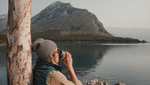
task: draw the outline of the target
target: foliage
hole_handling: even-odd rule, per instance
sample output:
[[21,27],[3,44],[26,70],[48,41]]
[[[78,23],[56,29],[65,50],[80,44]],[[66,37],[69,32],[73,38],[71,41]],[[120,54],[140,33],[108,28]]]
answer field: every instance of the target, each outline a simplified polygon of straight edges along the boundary
[[6,43],[6,35],[4,35],[0,34],[0,43]]
[[[48,30],[50,31],[40,32],[33,32],[31,33],[32,41],[33,43],[37,38],[41,38],[48,39],[52,40],[56,42],[91,42],[95,43],[93,42],[104,43],[146,43],[146,41],[142,40],[144,41],[141,41],[137,39],[130,38],[116,37],[109,37],[101,35],[97,35],[87,34],[83,32],[78,33],[74,33],[76,34],[70,32],[70,34],[61,35],[61,33],[58,33],[58,30]],[[6,43],[6,35],[4,35],[0,34],[0,43]]]
[[130,38],[116,37],[109,37],[101,35],[96,35],[81,33],[76,34],[72,33],[63,35],[62,36],[60,32],[59,34],[57,30],[48,30],[50,31],[40,32],[32,32],[32,41],[33,43],[36,39],[42,37],[40,38],[48,39],[52,40],[56,42],[91,42],[106,43],[138,43],[143,42],[137,39]]

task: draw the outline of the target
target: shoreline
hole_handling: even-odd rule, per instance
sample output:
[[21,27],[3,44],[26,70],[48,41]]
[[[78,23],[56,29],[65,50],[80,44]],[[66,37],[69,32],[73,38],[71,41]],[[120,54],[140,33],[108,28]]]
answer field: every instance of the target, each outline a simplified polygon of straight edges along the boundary
[[[93,43],[107,43],[108,44],[110,43],[113,44],[111,43],[116,44],[137,44],[144,43],[142,42],[72,42],[68,41],[64,42],[57,42],[57,41],[55,42],[59,44],[66,43],[78,43],[76,44],[81,43],[90,43],[88,44]],[[150,42],[143,42],[145,43],[149,43]]]
[[[150,42],[143,42],[145,43],[141,42],[130,42],[132,43],[120,42],[121,43],[117,42],[72,42],[68,41],[64,42],[60,42],[54,41],[58,44],[90,44],[94,43],[99,44],[141,44],[150,43]],[[6,42],[2,42],[4,43],[0,43],[0,47],[2,45],[6,45]],[[32,41],[32,43],[33,43],[33,42]]]
[[[80,81],[84,84],[82,85],[111,85],[106,82],[102,80],[98,79],[93,79],[89,81],[85,80],[87,81]],[[86,69],[75,69],[75,74],[78,76],[82,76],[87,75],[92,72],[90,71],[89,71]],[[66,77],[68,80],[71,80],[71,78],[67,69],[66,70],[62,70],[62,72]],[[112,85],[127,85],[123,83],[121,83],[123,82],[119,82]]]

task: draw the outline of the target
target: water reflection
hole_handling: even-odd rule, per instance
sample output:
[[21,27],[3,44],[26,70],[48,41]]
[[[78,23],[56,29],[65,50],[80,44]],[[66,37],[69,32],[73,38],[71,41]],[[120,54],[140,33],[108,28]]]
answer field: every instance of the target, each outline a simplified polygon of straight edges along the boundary
[[5,45],[1,45],[0,48],[0,69],[4,69],[1,67],[6,67],[6,46]]
[[[108,45],[99,45],[83,44],[58,44],[58,46],[59,48],[69,52],[72,54],[73,60],[73,66],[78,69],[88,69],[93,68],[93,66],[97,64],[98,61],[102,61],[104,53],[111,47]],[[1,65],[0,69],[1,67],[5,67],[6,65],[6,49],[5,45],[1,46],[0,47],[0,57],[1,55],[0,63],[0,67]],[[36,57],[36,53],[33,52],[32,55],[32,59],[33,61],[32,60],[33,67],[35,65],[37,56]],[[62,64],[61,60],[59,64],[64,67],[66,67]]]
[[[127,85],[150,85],[150,80],[149,82],[150,76],[150,66],[149,68],[150,62],[150,51],[149,53],[150,48],[150,44],[119,44],[121,45],[117,44],[58,44],[58,47],[61,49],[68,51],[72,54],[73,58],[73,65],[75,68],[76,69],[84,69],[90,71],[90,73],[80,76],[77,75],[80,81],[81,79],[82,83],[84,81],[88,81],[92,79],[98,79],[106,81],[110,85],[112,85],[117,82],[122,82],[126,84]],[[6,77],[6,50],[5,46],[0,46],[0,85],[6,85],[7,80]],[[35,65],[36,61],[35,61],[37,57],[35,53],[32,53],[32,60],[33,66]],[[62,64],[61,60],[59,64],[63,66],[63,68],[66,67]],[[92,73],[91,71],[92,69]]]
[[4,45],[0,45],[0,85],[6,85],[7,80],[6,82],[7,79],[6,78],[6,46]]
[[122,82],[126,84],[127,85],[150,85],[150,80],[149,82],[150,76],[150,66],[149,68],[150,62],[150,51],[149,53],[150,48],[150,44],[143,44],[137,45],[139,44],[134,45],[130,44],[124,45],[114,45],[112,44],[110,49],[107,50],[105,54],[104,56],[103,54],[103,60],[102,64],[96,66],[96,68],[94,68],[94,72],[92,72],[86,75],[82,76],[78,76],[78,78],[82,81],[88,81],[92,79],[97,79],[105,81],[110,85],[112,85],[116,83],[117,82]]
[[[101,45],[85,44],[58,44],[58,48],[62,49],[71,53],[73,58],[73,67],[76,69],[89,69],[93,68],[94,69],[98,63],[102,62],[103,58],[103,56],[106,52],[111,46],[107,45]],[[0,55],[1,59],[0,60],[0,82],[3,82],[1,83],[0,84],[6,84],[7,80],[6,82],[6,46],[4,45],[2,46],[0,46]],[[36,62],[37,57],[35,52],[32,52],[32,65],[34,66]],[[61,65],[65,70],[65,67],[61,61],[60,60],[59,65]]]
[[[67,45],[61,44],[58,45],[59,48],[67,51],[71,53],[72,55],[73,60],[73,64],[74,68],[79,69],[87,69],[94,68],[98,61],[102,61],[104,53],[110,48],[110,46],[102,45],[98,45],[82,44],[67,44],[69,45],[65,44]],[[64,66],[61,61],[60,64],[61,65],[64,67]]]

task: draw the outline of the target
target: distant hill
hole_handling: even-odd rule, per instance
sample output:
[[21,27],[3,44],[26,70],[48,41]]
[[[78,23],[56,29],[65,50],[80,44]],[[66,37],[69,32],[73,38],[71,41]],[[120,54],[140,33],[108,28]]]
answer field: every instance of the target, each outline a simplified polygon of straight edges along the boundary
[[[63,3],[59,1],[53,3],[44,9],[39,13],[33,17],[32,16],[31,23],[31,29],[32,41],[40,37],[53,40],[57,42],[89,42],[108,43],[133,43],[146,42],[144,41],[139,41],[141,40],[131,38],[115,37],[105,30],[102,23],[100,22],[94,14],[85,9],[81,9],[72,7],[70,3]],[[1,15],[0,18],[0,30],[1,34],[6,32],[7,15]],[[2,35],[2,39],[1,41],[5,42],[5,35]]]
[[85,9],[81,9],[72,7],[70,3],[63,3],[59,1],[53,3],[44,9],[39,13],[33,17],[32,18],[32,32],[40,31],[57,30],[57,34],[63,35],[74,34],[86,34],[97,35],[101,35],[109,37],[113,37],[112,35],[105,30],[102,24],[93,13],[90,12]]
[[118,36],[119,37],[127,37],[134,38],[142,40],[146,40],[146,41],[150,42],[150,28],[130,28],[116,27],[106,27],[105,29],[110,32],[110,33],[116,37]]
[[7,14],[3,14],[5,15],[0,15],[0,33],[5,33],[6,31],[7,18]]

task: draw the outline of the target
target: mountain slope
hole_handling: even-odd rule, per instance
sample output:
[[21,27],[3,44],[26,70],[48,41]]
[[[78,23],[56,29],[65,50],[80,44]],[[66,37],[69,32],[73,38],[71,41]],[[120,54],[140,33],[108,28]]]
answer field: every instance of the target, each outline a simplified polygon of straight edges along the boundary
[[112,35],[105,30],[101,22],[97,19],[95,15],[89,12],[85,9],[81,9],[75,8],[70,5],[70,3],[63,3],[59,1],[53,3],[47,7],[38,14],[33,17],[32,18],[32,32],[40,31],[57,30],[57,34],[65,35],[72,34],[88,34],[97,35],[101,35],[109,37],[113,37]]
[[[63,3],[59,1],[53,3],[44,9],[38,14],[33,17],[32,18],[31,23],[31,27],[32,41],[40,37],[53,40],[57,42],[87,42],[110,43],[134,43],[147,42],[143,40],[141,41],[137,39],[130,38],[116,37],[113,36],[105,30],[102,24],[93,13],[88,12],[86,9],[81,9],[72,7],[69,3]],[[0,18],[0,32],[2,33],[6,33],[6,29],[7,15],[1,15]],[[3,41],[7,42],[6,41],[6,35],[4,35],[4,37]]]
[[[57,34],[65,35],[72,34],[85,34],[100,35],[109,37],[113,37],[112,35],[105,30],[101,22],[99,22],[99,21],[94,14],[89,12],[85,9],[80,9],[72,7],[70,3],[63,3],[59,1],[53,3],[44,9],[38,14],[33,17],[32,18],[31,28],[32,32],[43,31],[53,30],[57,30]],[[7,19],[7,14],[3,15],[0,15],[0,31],[1,33],[5,33],[6,29]]]
[[4,33],[6,30],[7,18],[7,14],[3,14],[5,15],[0,15],[0,33]]

